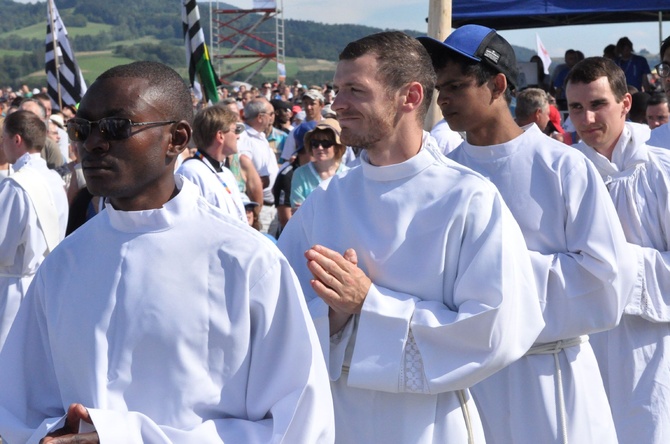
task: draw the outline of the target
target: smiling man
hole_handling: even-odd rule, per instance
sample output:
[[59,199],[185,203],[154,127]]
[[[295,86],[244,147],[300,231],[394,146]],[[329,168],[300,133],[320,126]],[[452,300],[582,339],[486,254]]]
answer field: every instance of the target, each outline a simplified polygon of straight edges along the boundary
[[192,106],[189,91],[178,73],[161,63],[139,62],[106,70],[89,88],[74,119],[68,121],[68,133],[79,152],[90,193],[106,197],[104,210],[68,237],[40,267],[0,356],[0,433],[9,443],[196,443],[245,442],[328,443],[333,441],[333,415],[326,370],[300,288],[285,258],[258,233],[207,203],[192,183],[173,173],[175,160],[188,143],[191,133]]
[[437,77],[438,104],[451,129],[466,132],[466,141],[449,154],[450,158],[484,175],[496,185],[520,226],[533,261],[534,274],[546,325],[532,349],[523,358],[471,388],[486,427],[486,443],[521,444],[576,442],[616,442],[614,427],[597,365],[586,335],[615,326],[634,285],[637,273],[635,255],[627,243],[606,189],[593,166],[583,155],[544,135],[535,124],[520,128],[513,119],[508,104],[518,79],[514,49],[495,30],[477,25],[465,25],[452,32],[444,42],[425,37],[419,38],[429,51]]
[[467,388],[497,371],[525,353],[543,326],[529,259],[519,229],[494,187],[479,175],[446,159],[422,125],[432,96],[435,78],[428,55],[416,39],[399,32],[385,32],[364,37],[347,45],[341,54],[334,78],[335,99],[331,107],[337,112],[343,144],[362,148],[361,165],[333,177],[328,185],[314,190],[286,226],[278,244],[298,274],[328,362],[335,406],[336,441],[343,444],[374,443],[407,444],[485,442],[480,420]]
[[649,128],[645,125],[625,122],[626,115],[631,105],[631,97],[627,90],[625,73],[609,59],[593,57],[578,63],[568,75],[566,90],[570,116],[582,140],[576,147],[593,162],[606,184],[629,242],[644,247],[641,251],[644,259],[644,292],[630,298],[619,326],[612,330],[593,335],[591,339],[603,377],[620,443],[641,442],[655,444],[666,443],[670,434],[670,388],[668,384],[670,373],[670,183],[669,175],[670,153],[665,149],[648,146]]

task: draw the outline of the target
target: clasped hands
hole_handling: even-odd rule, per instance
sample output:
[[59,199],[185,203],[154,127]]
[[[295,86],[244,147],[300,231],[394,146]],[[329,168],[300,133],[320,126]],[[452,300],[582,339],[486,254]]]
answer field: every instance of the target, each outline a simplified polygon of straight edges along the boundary
[[307,266],[314,278],[310,282],[313,289],[320,298],[329,306],[330,334],[334,334],[341,330],[352,315],[360,313],[364,302],[372,282],[364,272],[359,268],[356,252],[351,248],[345,251],[344,255],[320,245],[315,245],[304,253],[307,260]]
[[45,437],[40,440],[40,444],[99,444],[99,437],[97,432],[81,433],[78,432],[80,419],[92,425],[92,421],[86,408],[81,404],[71,404],[68,409],[65,424],[63,427],[50,433]]

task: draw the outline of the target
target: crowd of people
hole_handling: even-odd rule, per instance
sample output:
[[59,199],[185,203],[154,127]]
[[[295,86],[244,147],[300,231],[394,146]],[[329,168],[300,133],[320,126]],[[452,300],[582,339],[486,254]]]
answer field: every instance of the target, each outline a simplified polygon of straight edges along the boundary
[[[78,106],[56,110],[46,92],[3,90],[0,153],[0,377],[0,435],[9,443],[139,442],[430,443],[665,443],[670,437],[670,90],[670,37],[660,47],[661,63],[652,70],[626,37],[594,58],[569,50],[553,74],[522,90],[515,50],[494,29],[465,24],[442,41],[387,30],[349,43],[341,52],[332,85],[264,83],[259,87],[221,88],[217,104],[198,102],[175,70],[157,62],[136,62],[111,68],[95,80]],[[423,125],[435,95],[444,119],[427,132]]]

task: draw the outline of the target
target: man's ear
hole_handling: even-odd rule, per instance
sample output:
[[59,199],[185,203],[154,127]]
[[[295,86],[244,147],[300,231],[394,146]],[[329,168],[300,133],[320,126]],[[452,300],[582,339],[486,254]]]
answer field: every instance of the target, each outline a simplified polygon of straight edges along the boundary
[[192,131],[190,124],[187,121],[183,120],[174,124],[170,137],[170,141],[168,148],[167,155],[173,157],[177,156],[187,147],[191,137]]
[[504,93],[508,86],[507,80],[505,75],[501,73],[498,73],[491,79],[493,87],[492,90],[492,95],[494,99],[496,99],[501,96],[504,96]]
[[404,90],[401,90],[402,92],[400,97],[402,100],[401,106],[408,110],[412,110],[416,109],[420,107],[423,101],[424,97],[424,93],[422,85],[418,82],[412,82],[406,85]]
[[622,100],[623,108],[623,112],[624,116],[627,115],[630,110],[632,106],[632,97],[630,93],[626,93],[623,98]]

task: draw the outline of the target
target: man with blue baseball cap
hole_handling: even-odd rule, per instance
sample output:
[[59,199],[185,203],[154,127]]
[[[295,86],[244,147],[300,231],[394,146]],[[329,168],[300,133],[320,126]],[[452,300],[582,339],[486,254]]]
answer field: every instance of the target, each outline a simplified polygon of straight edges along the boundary
[[430,54],[437,77],[438,104],[450,128],[466,133],[466,141],[448,157],[488,177],[498,188],[521,228],[532,260],[545,326],[526,356],[471,388],[484,423],[487,443],[616,443],[617,439],[597,363],[586,335],[613,327],[619,322],[623,308],[634,289],[638,290],[636,254],[627,243],[614,207],[607,200],[608,192],[595,168],[582,154],[543,134],[535,123],[519,128],[508,107],[519,76],[513,47],[494,30],[478,25],[467,25],[455,30],[443,43],[427,37],[418,38]]

